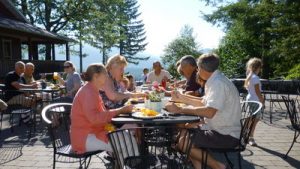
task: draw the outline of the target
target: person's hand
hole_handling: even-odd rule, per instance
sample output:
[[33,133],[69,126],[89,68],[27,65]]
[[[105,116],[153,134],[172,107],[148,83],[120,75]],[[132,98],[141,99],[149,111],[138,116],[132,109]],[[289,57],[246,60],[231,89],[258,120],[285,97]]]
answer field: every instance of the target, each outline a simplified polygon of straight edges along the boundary
[[131,105],[126,105],[120,109],[121,114],[126,114],[124,113],[128,114],[126,113],[132,113],[133,107],[135,106]]
[[177,91],[172,91],[171,94],[171,100],[177,102],[181,102],[180,95],[181,94]]
[[32,83],[31,87],[32,85],[32,88],[36,89],[34,88],[38,88],[38,84],[36,83]]
[[137,98],[144,97],[145,97],[149,94],[143,93],[134,93],[133,97]]
[[168,112],[175,113],[180,113],[181,108],[177,106],[173,103],[167,103],[165,107],[166,108]]

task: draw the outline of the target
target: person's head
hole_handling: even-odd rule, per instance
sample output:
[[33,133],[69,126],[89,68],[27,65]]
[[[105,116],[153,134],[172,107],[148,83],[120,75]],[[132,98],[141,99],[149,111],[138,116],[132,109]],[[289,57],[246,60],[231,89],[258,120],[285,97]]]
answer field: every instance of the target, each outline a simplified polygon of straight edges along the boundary
[[161,63],[158,61],[157,61],[153,63],[153,68],[156,73],[160,73],[162,69]]
[[15,72],[19,75],[23,74],[25,70],[25,66],[24,62],[20,61],[19,61],[15,63]]
[[67,73],[71,73],[75,71],[76,70],[74,65],[71,61],[67,61],[65,62],[64,63],[64,72]]
[[176,69],[178,73],[182,76],[184,76],[184,74],[181,69],[180,60],[176,62],[176,68],[178,69]]
[[144,68],[143,71],[144,75],[147,75],[149,73],[149,69],[148,68]]
[[123,83],[125,89],[128,90],[128,89],[130,85],[130,81],[126,76],[124,77],[123,78],[121,82]]
[[246,67],[246,72],[247,76],[244,82],[244,86],[247,90],[249,83],[250,79],[253,73],[255,73],[257,76],[260,72],[262,67],[262,60],[258,58],[254,57],[255,58],[252,58],[247,62]]
[[131,74],[127,74],[129,75],[126,75],[126,77],[130,82],[130,83],[134,82],[134,78]]
[[28,64],[27,62],[25,66],[25,70],[24,74],[28,76],[32,76],[34,72],[35,68],[34,64],[30,62],[28,62]]
[[85,80],[89,82],[93,83],[98,87],[102,87],[107,79],[107,72],[103,64],[97,63],[92,63],[94,64],[90,64],[87,69],[85,75]]
[[179,69],[180,73],[188,79],[191,77],[193,72],[197,69],[197,65],[196,60],[193,56],[189,55],[185,55],[187,56],[184,56],[180,59],[179,64],[180,62]]
[[114,56],[109,58],[107,62],[106,67],[107,70],[116,81],[121,81],[123,77],[125,67],[126,67],[128,63],[127,62],[125,57],[120,55],[116,55]]
[[220,61],[219,62],[219,57],[215,54],[212,53],[208,54],[202,54],[198,59],[197,65],[198,67],[198,73],[197,73],[201,81],[202,80],[207,81],[210,76],[218,69]]
[[259,74],[261,70],[262,66],[262,60],[258,58],[254,57],[255,58],[252,58],[247,62],[246,67],[247,71],[250,71],[256,74]]

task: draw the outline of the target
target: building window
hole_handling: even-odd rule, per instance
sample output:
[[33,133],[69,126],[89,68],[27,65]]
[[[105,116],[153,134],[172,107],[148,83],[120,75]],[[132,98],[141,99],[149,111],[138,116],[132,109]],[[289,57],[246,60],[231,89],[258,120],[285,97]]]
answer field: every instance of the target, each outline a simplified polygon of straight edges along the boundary
[[3,58],[6,59],[12,59],[12,42],[11,40],[3,39]]

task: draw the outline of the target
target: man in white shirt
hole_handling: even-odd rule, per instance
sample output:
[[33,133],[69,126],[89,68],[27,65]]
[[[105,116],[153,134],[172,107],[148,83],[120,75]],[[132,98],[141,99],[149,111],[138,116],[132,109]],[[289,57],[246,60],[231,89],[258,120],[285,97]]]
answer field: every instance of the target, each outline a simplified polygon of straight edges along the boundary
[[[197,75],[199,79],[206,81],[205,86],[205,94],[202,100],[198,99],[190,99],[183,95],[177,92],[172,94],[172,99],[193,105],[190,107],[185,107],[183,108],[176,106],[173,102],[166,105],[167,110],[171,112],[196,115],[204,117],[204,123],[198,131],[197,129],[190,156],[194,166],[194,168],[201,168],[202,152],[201,148],[205,147],[224,148],[235,148],[239,143],[239,139],[241,127],[240,125],[241,113],[240,103],[238,91],[232,82],[228,79],[218,70],[219,62],[218,56],[214,54],[202,54],[198,60],[198,70]],[[210,155],[208,155],[207,164],[213,169],[225,169],[226,167],[224,164],[216,160]]]
[[160,82],[164,79],[165,81],[169,81],[170,77],[171,77],[169,72],[165,70],[163,70],[160,62],[158,61],[153,63],[153,71],[150,72],[147,77],[147,83],[153,83],[155,81],[159,83],[160,84],[162,83]]

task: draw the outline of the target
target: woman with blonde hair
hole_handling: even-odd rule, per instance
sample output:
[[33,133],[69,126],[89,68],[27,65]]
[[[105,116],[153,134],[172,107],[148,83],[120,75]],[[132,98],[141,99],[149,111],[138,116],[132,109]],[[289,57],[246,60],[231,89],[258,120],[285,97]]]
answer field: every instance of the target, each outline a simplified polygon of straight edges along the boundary
[[[245,79],[244,86],[248,91],[248,94],[246,98],[247,101],[257,101],[263,104],[264,106],[264,99],[261,93],[261,84],[260,79],[258,75],[261,71],[262,66],[262,62],[261,59],[257,58],[252,58],[247,62],[246,67],[247,71],[246,69],[247,78]],[[256,117],[253,129],[250,134],[249,143],[252,146],[257,146],[257,144],[254,139],[254,132],[255,128],[261,117],[261,111],[257,113],[255,117]],[[255,108],[253,104],[250,104],[249,107],[254,109]]]
[[127,62],[125,57],[120,55],[116,55],[114,56],[109,58],[105,67],[108,73],[109,78],[107,79],[105,84],[100,90],[100,94],[103,99],[104,103],[106,107],[111,109],[114,108],[118,108],[124,105],[127,100],[132,97],[142,97],[145,95],[142,93],[138,93],[126,92],[122,91],[122,87],[121,83],[123,79],[124,70],[128,63]]

